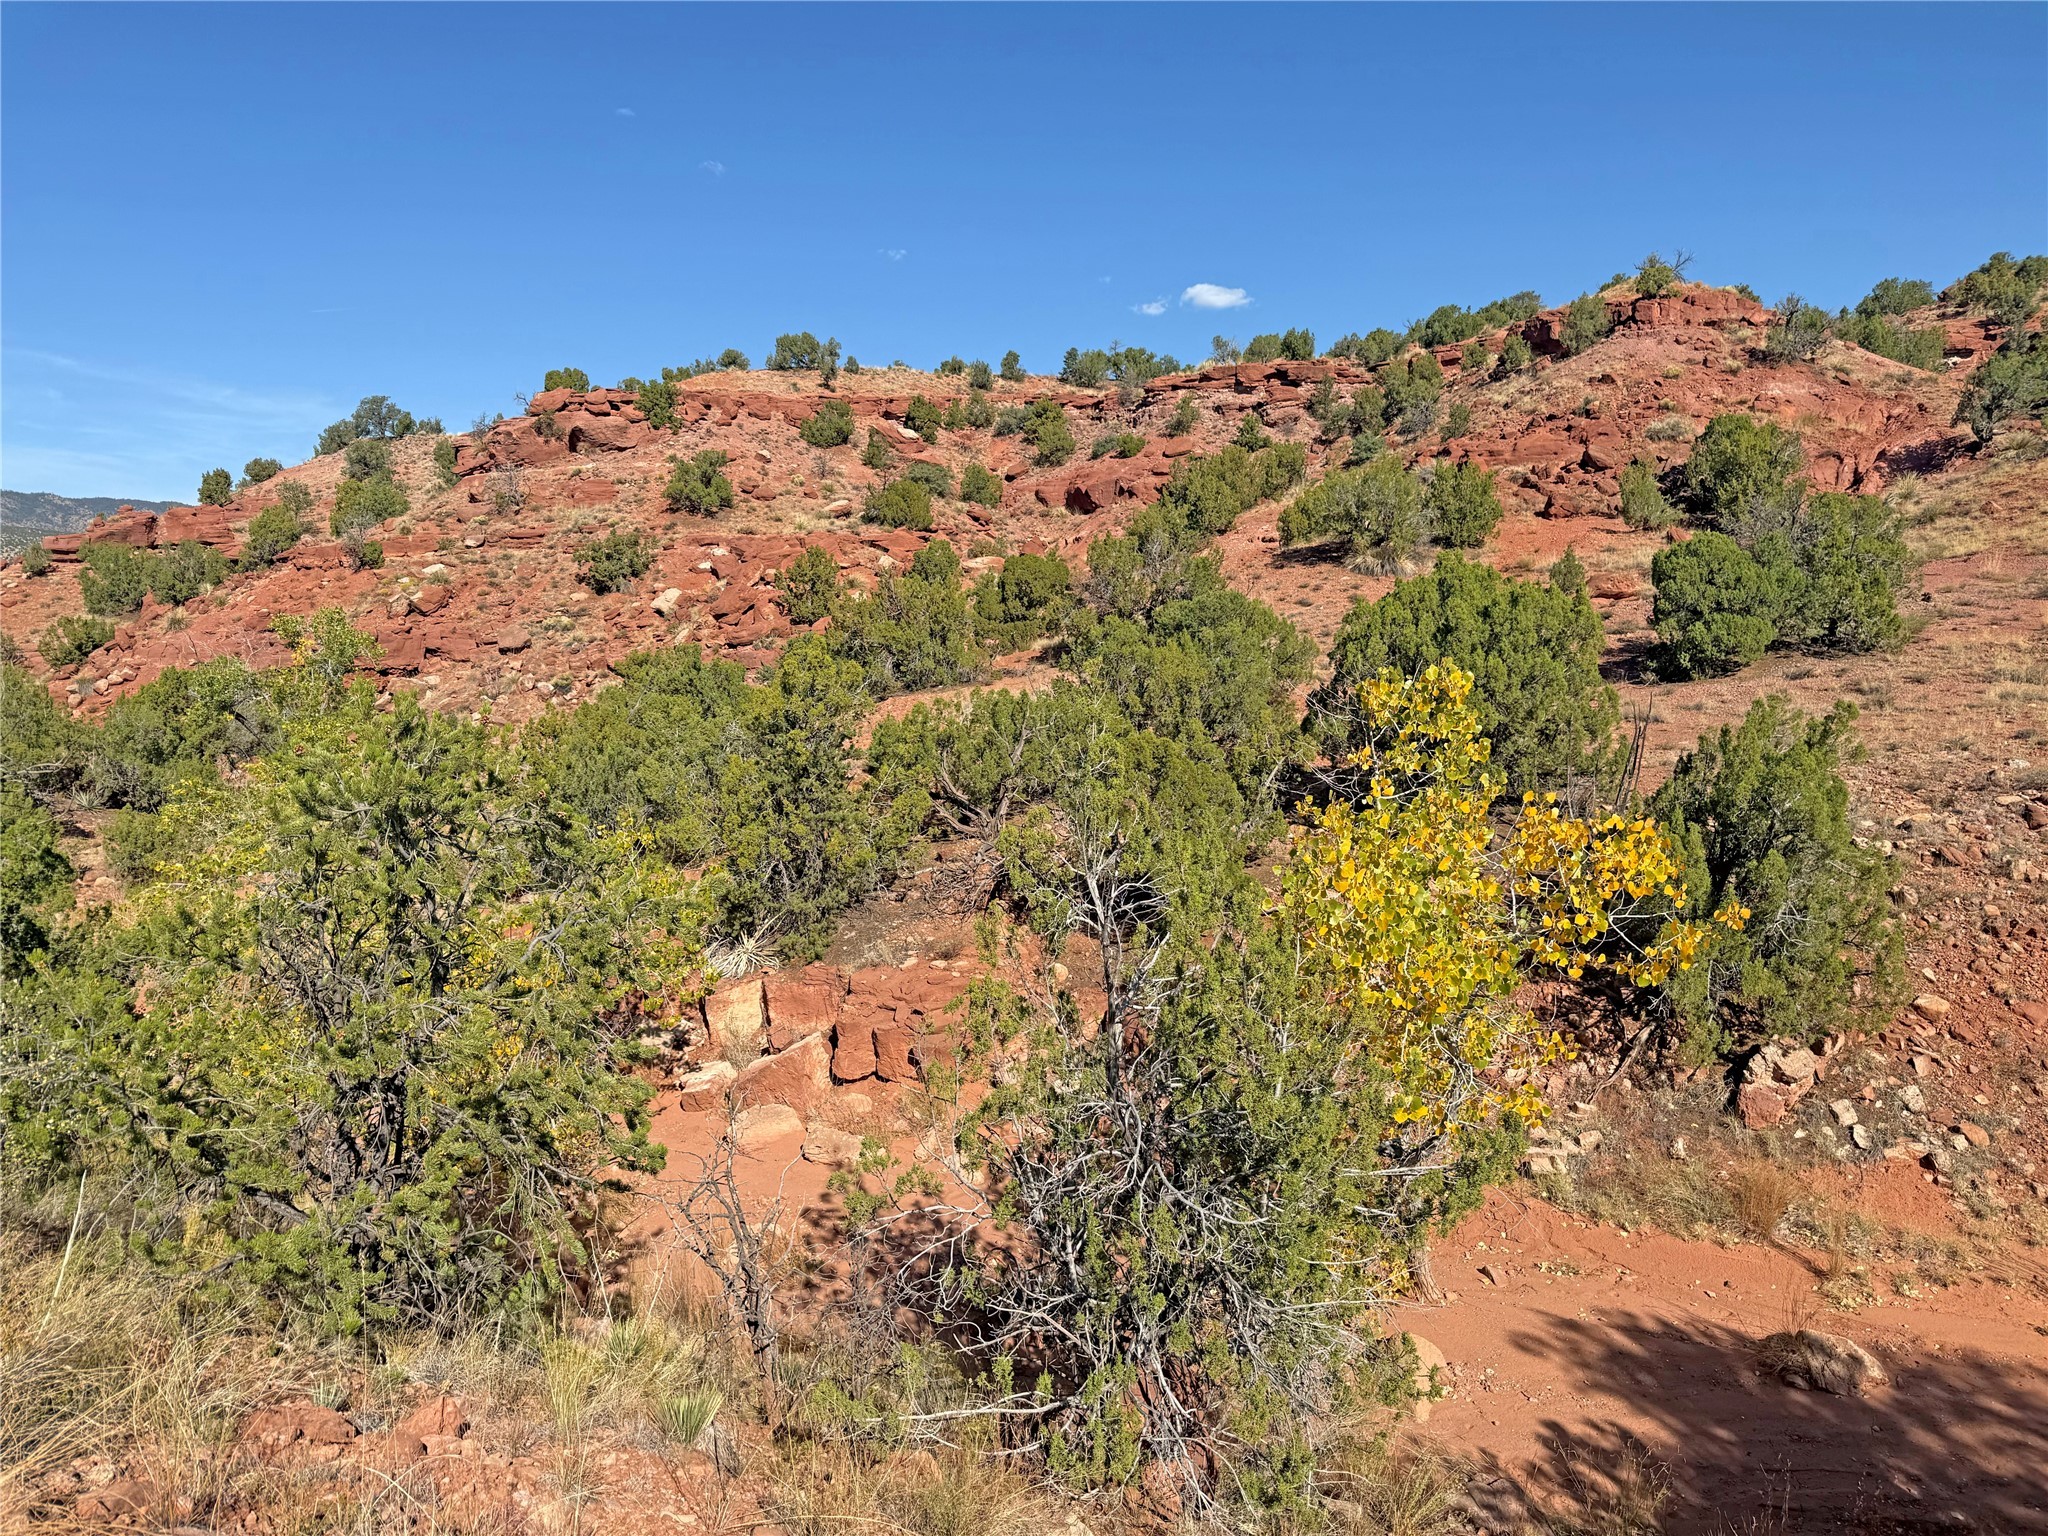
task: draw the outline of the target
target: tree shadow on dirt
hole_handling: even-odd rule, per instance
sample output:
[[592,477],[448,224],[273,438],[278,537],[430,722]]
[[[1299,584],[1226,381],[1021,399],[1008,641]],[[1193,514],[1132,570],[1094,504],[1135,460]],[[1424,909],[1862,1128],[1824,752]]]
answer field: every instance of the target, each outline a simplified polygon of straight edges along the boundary
[[1884,1359],[1894,1383],[1864,1399],[1791,1389],[1761,1369],[1754,1340],[1724,1325],[1626,1316],[1605,1321],[1565,1320],[1543,1334],[1521,1333],[1512,1342],[1564,1367],[1571,1391],[1621,1399],[1614,1420],[1543,1424],[1544,1457],[1530,1466],[1509,1468],[1490,1457],[1476,1469],[1471,1493],[1482,1518],[1503,1531],[1526,1524],[1530,1511],[1570,1511],[1557,1528],[1605,1530],[1609,1525],[1584,1523],[1584,1511],[1641,1508],[1657,1484],[1666,1495],[1661,1526],[1621,1525],[1615,1529],[1660,1529],[1670,1536],[1730,1536],[1734,1533],[1866,1533],[1870,1536],[1914,1536],[1966,1532],[1989,1536],[2048,1531],[2048,1374],[2011,1361],[1962,1352]]

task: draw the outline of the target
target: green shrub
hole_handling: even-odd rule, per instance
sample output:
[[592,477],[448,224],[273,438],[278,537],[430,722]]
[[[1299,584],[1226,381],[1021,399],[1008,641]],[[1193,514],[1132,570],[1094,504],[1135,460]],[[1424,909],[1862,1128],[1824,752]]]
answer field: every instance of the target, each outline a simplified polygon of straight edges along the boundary
[[1216,364],[1235,364],[1243,360],[1244,352],[1234,339],[1219,334],[1212,337],[1210,360]]
[[1660,297],[1677,286],[1690,259],[1680,252],[1673,261],[1667,261],[1658,253],[1653,251],[1640,263],[1634,278],[1634,287],[1637,294],[1648,299]]
[[139,609],[148,592],[152,561],[149,555],[122,544],[90,543],[81,550],[82,567],[79,573],[81,594],[87,613],[102,616],[122,615]]
[[149,590],[158,602],[172,606],[182,605],[220,583],[228,572],[227,562],[221,555],[198,541],[186,540],[159,552],[149,564]]
[[1386,328],[1376,328],[1362,336],[1354,334],[1343,337],[1330,349],[1330,356],[1354,361],[1369,367],[1378,367],[1399,355],[1406,343],[1403,335]]
[[1351,395],[1348,429],[1353,435],[1378,435],[1384,431],[1387,421],[1388,398],[1384,389],[1371,385],[1362,385]]
[[1486,541],[1504,513],[1495,488],[1495,474],[1470,461],[1439,461],[1431,475],[1425,501],[1437,540],[1448,547],[1460,549],[1478,548]]
[[1825,311],[1809,305],[1796,294],[1787,294],[1776,307],[1776,319],[1766,330],[1764,356],[1772,362],[1811,362],[1820,352],[1830,337],[1833,327]]
[[920,394],[914,394],[906,408],[905,419],[907,425],[929,444],[936,444],[942,425],[942,413],[934,403]]
[[1044,632],[1057,631],[1060,618],[1072,601],[1072,574],[1065,562],[1055,555],[1018,554],[1007,557],[998,573],[982,581],[975,590],[975,627],[977,635],[998,653],[1017,650]]
[[579,393],[588,392],[591,386],[587,372],[579,368],[548,369],[544,375],[543,391],[569,390]]
[[1493,357],[1482,342],[1474,341],[1465,347],[1460,357],[1460,373],[1467,379],[1477,379],[1486,375],[1492,367]]
[[330,518],[330,529],[334,535],[344,537],[352,533],[360,534],[390,519],[404,515],[409,509],[409,501],[404,491],[391,479],[383,477],[364,479],[344,479],[339,486]]
[[1120,458],[1131,458],[1144,451],[1146,440],[1141,434],[1130,432],[1113,432],[1097,438],[1090,451],[1091,460],[1113,455]]
[[268,567],[303,538],[305,529],[299,517],[281,503],[272,503],[251,520],[238,561],[242,570],[260,570]]
[[970,463],[961,471],[960,500],[993,508],[1001,505],[1004,487],[1001,478],[980,464]]
[[158,810],[185,782],[218,783],[217,761],[242,764],[276,747],[285,712],[272,680],[254,673],[237,658],[221,657],[190,668],[170,668],[111,707],[93,745],[87,768],[90,796],[101,804],[148,812]]
[[1076,444],[1065,418],[1064,412],[1056,401],[1040,400],[1032,409],[1028,431],[1034,448],[1036,461],[1040,467],[1052,467],[1065,463],[1075,451]]
[[993,371],[985,360],[977,359],[968,364],[966,375],[971,389],[985,391],[992,387],[994,380]]
[[1678,677],[1707,677],[1735,671],[1760,659],[1778,640],[1778,621],[1795,595],[1796,577],[1781,533],[1767,536],[1769,553],[1761,560],[1729,536],[1709,530],[1659,552],[1652,560],[1653,622],[1663,643],[1667,666]]
[[1098,388],[1108,376],[1111,364],[1108,353],[1100,349],[1082,349],[1070,347],[1065,354],[1058,378],[1067,385],[1083,388]]
[[2043,283],[2048,281],[2048,257],[2036,255],[2017,261],[2008,252],[1997,252],[1976,269],[1949,287],[1946,297],[1965,308],[1986,311],[1995,322],[2013,331],[2021,327],[2031,314]]
[[1307,724],[1325,757],[1337,762],[1365,744],[1354,706],[1357,685],[1387,668],[1409,677],[1447,657],[1474,676],[1473,703],[1492,748],[1490,763],[1505,774],[1510,794],[1557,788],[1579,777],[1611,789],[1627,757],[1616,696],[1599,674],[1604,629],[1581,584],[1517,581],[1454,554],[1445,554],[1430,573],[1400,582],[1377,603],[1356,601],[1331,646],[1332,678],[1312,694]]
[[967,366],[965,360],[956,354],[942,361],[936,368],[936,373],[940,376],[958,376],[964,374]]
[[799,371],[822,370],[826,362],[826,345],[807,332],[777,336],[766,367],[774,371]]
[[1645,429],[1644,436],[1652,442],[1676,442],[1690,440],[1694,434],[1689,419],[1675,412],[1661,417]]
[[1447,443],[1464,436],[1471,430],[1471,408],[1465,401],[1455,401],[1451,405],[1439,430],[1440,439]]
[[1527,370],[1533,359],[1533,352],[1526,340],[1519,331],[1511,331],[1505,338],[1495,364],[1496,375],[1503,378]]
[[967,430],[968,422],[965,404],[961,399],[956,398],[947,402],[943,410],[940,424],[943,429],[949,431]]
[[[33,978],[40,964],[48,964],[59,915],[72,904],[75,870],[59,847],[61,828],[51,812],[34,800],[20,783],[0,780],[0,978],[11,980]],[[17,1030],[10,1043],[11,1072],[32,1079],[33,1046]],[[8,686],[34,686],[33,681],[8,676]]]
[[1833,1031],[1888,1020],[1904,992],[1903,941],[1887,893],[1895,874],[1890,860],[1853,836],[1840,764],[1853,750],[1854,707],[1843,703],[1823,718],[1805,719],[1778,696],[1755,701],[1739,727],[1725,727],[1685,756],[1650,802],[1650,813],[1666,827],[1683,859],[1685,886],[1679,916],[1703,921],[1732,904],[1749,911],[1740,932],[1720,934],[1700,965],[1674,976],[1664,989],[1683,1032],[1682,1058],[1700,1064],[1739,1046],[1786,1036],[1816,1044]]
[[886,471],[894,461],[895,455],[887,440],[878,428],[871,428],[861,456],[862,463],[870,469],[879,472]]
[[1290,329],[1281,333],[1273,333],[1255,336],[1243,351],[1243,361],[1261,363],[1279,360],[1302,361],[1313,359],[1316,355],[1313,333],[1305,329]]
[[[103,618],[67,615],[58,619],[43,632],[38,642],[38,651],[53,670],[79,664],[93,652],[113,639],[115,626]],[[10,699],[10,708],[16,707],[15,701]]]
[[1777,622],[1782,643],[1839,654],[1895,649],[1904,640],[1905,628],[1896,599],[1909,580],[1911,561],[1902,536],[1902,519],[1876,496],[1829,493],[1811,498],[1794,527],[1790,544],[1800,577],[1794,598]]
[[1837,323],[1836,332],[1843,340],[1875,354],[1926,371],[1940,369],[1944,356],[1945,332],[1939,325],[1911,331],[1892,323],[1878,313],[1858,313],[1845,316]]
[[1613,322],[1607,304],[1597,294],[1581,294],[1565,308],[1560,338],[1567,355],[1579,355],[1611,333]]
[[992,426],[995,419],[995,411],[985,390],[981,388],[972,388],[960,409],[965,426],[978,430],[985,430]]
[[366,531],[360,528],[351,528],[342,535],[344,555],[352,570],[377,569],[384,565],[385,553],[381,542],[366,538]]
[[751,364],[747,355],[738,349],[729,347],[720,352],[715,361],[716,369],[720,371],[739,371],[744,372],[750,370]]
[[635,531],[612,531],[577,550],[576,561],[579,578],[596,593],[603,594],[629,590],[634,582],[651,567],[656,547]]
[[835,610],[831,642],[835,653],[859,664],[870,692],[877,697],[971,682],[979,666],[970,598],[961,586],[959,558],[948,541],[936,538],[920,549],[905,574],[882,574],[871,594],[845,599]]
[[707,517],[734,504],[734,488],[723,471],[730,458],[723,450],[707,449],[687,458],[673,457],[671,473],[664,489],[665,502],[671,510]]
[[435,467],[437,485],[443,489],[453,488],[457,481],[456,469],[458,449],[455,439],[443,436],[435,442],[432,452],[432,460]]
[[436,418],[417,419],[384,396],[364,397],[350,417],[332,424],[321,433],[315,453],[323,455],[342,451],[352,442],[364,439],[384,440],[398,438],[424,431],[437,435],[443,430]]
[[1441,368],[1432,353],[1416,352],[1387,365],[1378,376],[1385,419],[1410,437],[1427,430],[1435,418],[1435,409],[1443,388]]
[[672,380],[641,383],[635,391],[635,403],[651,425],[658,429],[671,430],[679,425],[676,409],[679,399],[678,392]]
[[234,489],[231,475],[224,467],[206,471],[200,482],[197,497],[198,502],[203,505],[226,505],[232,500]]
[[280,461],[267,457],[256,457],[246,462],[243,474],[243,484],[250,485],[265,483],[282,472],[283,467]]
[[1179,437],[1191,433],[1199,423],[1199,409],[1192,394],[1182,394],[1177,401],[1162,430],[1166,437]]
[[827,551],[817,545],[806,545],[790,563],[779,572],[776,583],[784,607],[792,624],[808,626],[831,612],[840,593],[840,578],[837,563]]
[[310,490],[301,482],[294,480],[283,480],[277,484],[275,505],[283,508],[303,521],[312,511],[315,499]]
[[1283,545],[1341,539],[1348,547],[1347,562],[1360,569],[1397,572],[1414,561],[1428,544],[1432,520],[1421,482],[1393,457],[1378,457],[1360,468],[1334,471],[1308,488],[1281,513],[1278,528]]
[[930,493],[925,486],[912,479],[905,478],[892,481],[869,492],[863,516],[864,521],[888,527],[928,532],[933,526]]
[[39,540],[25,545],[21,552],[21,563],[24,574],[30,577],[40,577],[46,575],[52,567],[53,559],[49,551]]
[[1000,377],[1007,382],[1022,382],[1026,377],[1018,352],[1013,349],[1005,353],[999,366]]
[[2048,341],[2037,335],[2011,339],[1972,373],[1958,406],[1955,423],[1968,425],[1979,449],[1989,445],[1999,429],[2013,422],[2040,417],[2048,406]]
[[1239,418],[1238,427],[1233,439],[1233,445],[1249,453],[1254,453],[1271,445],[1272,439],[1264,430],[1256,412],[1249,411]]
[[822,402],[816,412],[799,424],[798,432],[803,441],[814,447],[825,448],[840,446],[850,441],[854,431],[854,420],[851,407],[844,401],[835,399]]
[[903,478],[924,487],[933,498],[950,499],[954,493],[954,480],[950,471],[943,465],[925,461],[914,461],[906,467]]
[[360,439],[349,444],[345,450],[343,472],[345,479],[358,481],[391,476],[390,450],[386,442],[376,439]]
[[1935,304],[1936,297],[1931,285],[1923,280],[1909,280],[1894,277],[1880,280],[1855,308],[1859,315],[1895,316]]
[[1697,440],[1683,473],[1684,502],[1694,520],[1704,526],[1738,534],[1787,526],[1804,494],[1802,445],[1797,435],[1772,423],[1739,412],[1714,416]]
[[1619,511],[1625,525],[1638,530],[1656,530],[1668,527],[1676,520],[1676,513],[1662,493],[1655,464],[1638,457],[1624,468],[1619,478]]

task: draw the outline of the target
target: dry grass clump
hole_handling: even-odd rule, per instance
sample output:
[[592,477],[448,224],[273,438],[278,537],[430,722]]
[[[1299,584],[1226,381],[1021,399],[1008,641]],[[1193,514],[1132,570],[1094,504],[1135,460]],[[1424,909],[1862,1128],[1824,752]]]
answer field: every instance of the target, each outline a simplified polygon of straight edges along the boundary
[[141,1264],[108,1260],[104,1244],[71,1244],[53,1251],[16,1232],[0,1235],[0,1509],[32,1514],[47,1502],[72,1463],[100,1459],[126,1465],[129,1475],[151,1481],[191,1524],[217,1505],[225,1490],[225,1453],[244,1416],[260,1403],[311,1392],[340,1373],[344,1362],[285,1339],[246,1312],[203,1301],[194,1282],[179,1282]]
[[964,1446],[876,1455],[860,1447],[816,1441],[791,1443],[767,1472],[770,1488],[768,1503],[778,1522],[794,1536],[834,1536],[859,1526],[917,1536],[1037,1536],[1061,1526],[1048,1494],[1006,1459],[986,1449]]

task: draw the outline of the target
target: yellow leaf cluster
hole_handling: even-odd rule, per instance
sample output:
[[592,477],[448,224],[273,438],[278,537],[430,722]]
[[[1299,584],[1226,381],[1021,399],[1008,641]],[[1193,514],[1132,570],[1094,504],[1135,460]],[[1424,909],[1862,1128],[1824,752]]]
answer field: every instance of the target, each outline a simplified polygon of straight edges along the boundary
[[1358,691],[1369,743],[1355,758],[1366,788],[1356,804],[1338,801],[1312,813],[1285,868],[1278,916],[1300,948],[1303,983],[1318,1004],[1352,1021],[1355,1053],[1389,1084],[1394,1119],[1427,1135],[1506,1112],[1535,1119],[1543,1106],[1529,1079],[1567,1049],[1509,999],[1523,979],[1545,969],[1573,977],[1604,967],[1640,984],[1653,984],[1695,961],[1708,939],[1704,926],[1666,919],[1650,942],[1631,944],[1616,931],[1616,919],[1676,906],[1682,872],[1670,840],[1651,822],[1612,817],[1595,822],[1569,816],[1550,798],[1528,800],[1505,834],[1491,816],[1502,787],[1470,703],[1471,677],[1445,661],[1411,678],[1385,672]]

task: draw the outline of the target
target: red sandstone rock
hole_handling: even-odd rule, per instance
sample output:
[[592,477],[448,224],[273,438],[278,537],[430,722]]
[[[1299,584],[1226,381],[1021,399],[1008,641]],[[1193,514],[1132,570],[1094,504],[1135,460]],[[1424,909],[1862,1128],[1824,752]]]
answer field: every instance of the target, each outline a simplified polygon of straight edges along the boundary
[[760,1058],[741,1069],[731,1087],[735,1102],[750,1106],[783,1103],[806,1117],[831,1089],[830,1050],[823,1036],[811,1035],[782,1051]]
[[829,968],[812,966],[795,978],[778,974],[767,979],[764,987],[771,1049],[781,1051],[812,1033],[832,1037],[839,1019],[841,1000],[846,990],[844,977]]

